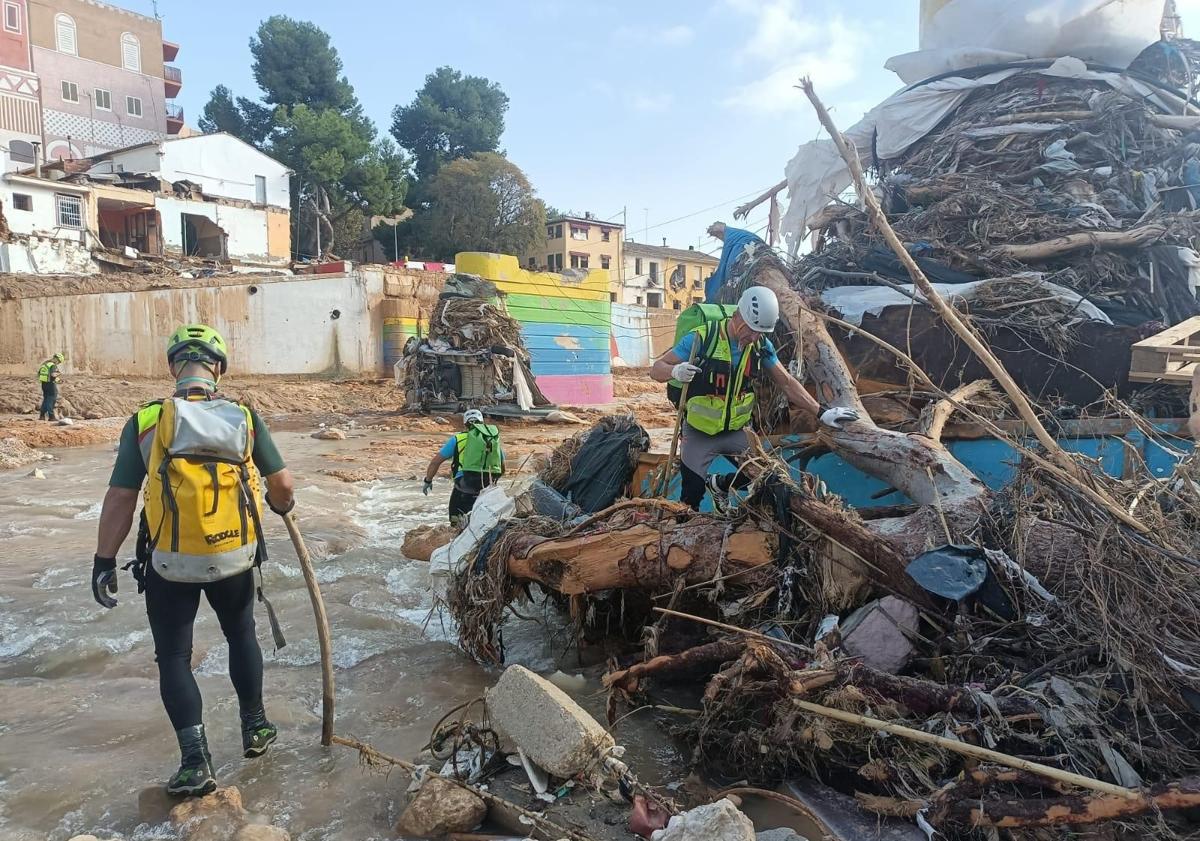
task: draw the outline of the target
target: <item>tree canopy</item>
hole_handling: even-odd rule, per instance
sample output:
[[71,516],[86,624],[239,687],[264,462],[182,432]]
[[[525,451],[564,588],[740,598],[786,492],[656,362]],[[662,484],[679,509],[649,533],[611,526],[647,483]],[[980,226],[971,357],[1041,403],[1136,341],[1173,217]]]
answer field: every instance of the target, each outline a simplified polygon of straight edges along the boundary
[[414,155],[417,178],[422,179],[433,176],[443,164],[458,158],[497,151],[509,100],[498,84],[477,76],[467,76],[449,67],[441,67],[426,77],[424,85],[409,105],[396,107],[393,112],[392,134],[400,145]]
[[421,245],[423,257],[451,261],[457,251],[483,251],[523,255],[543,242],[545,237],[545,205],[537,197],[525,174],[514,164],[500,154],[485,152],[466,158],[460,158],[442,166],[427,187],[428,208],[411,222],[413,238]]
[[349,82],[343,74],[342,62],[327,33],[309,21],[298,21],[284,15],[274,15],[263,21],[250,41],[254,77],[264,94],[263,100],[270,105],[292,107],[303,104],[314,110],[333,109],[347,115],[360,113],[361,108]]

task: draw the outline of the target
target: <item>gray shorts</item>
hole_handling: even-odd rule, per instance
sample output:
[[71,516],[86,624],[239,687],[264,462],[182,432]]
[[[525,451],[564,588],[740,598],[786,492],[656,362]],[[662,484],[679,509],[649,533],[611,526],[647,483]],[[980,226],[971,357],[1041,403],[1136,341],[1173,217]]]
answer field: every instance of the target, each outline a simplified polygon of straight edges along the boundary
[[685,423],[683,427],[681,445],[681,462],[700,476],[707,476],[712,463],[718,456],[736,456],[744,454],[749,446],[749,440],[744,429],[719,434],[714,436],[699,432]]

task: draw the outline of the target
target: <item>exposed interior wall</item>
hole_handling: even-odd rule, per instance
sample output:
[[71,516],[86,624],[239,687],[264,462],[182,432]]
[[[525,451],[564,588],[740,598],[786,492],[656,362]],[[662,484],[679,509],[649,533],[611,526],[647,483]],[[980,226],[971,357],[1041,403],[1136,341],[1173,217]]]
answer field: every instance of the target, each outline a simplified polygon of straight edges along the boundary
[[290,211],[269,207],[267,207],[267,247],[269,258],[280,261],[291,261],[291,226]]
[[0,271],[7,273],[32,274],[63,274],[88,275],[98,273],[99,267],[91,253],[90,248],[75,241],[33,235],[21,237],[0,245]]
[[[246,207],[171,197],[159,196],[155,202],[161,216],[165,250],[169,254],[185,254],[183,216],[187,215],[198,230],[201,253],[205,255],[216,254],[217,228],[227,237],[225,247],[229,259],[259,265],[285,265],[290,259],[290,236],[285,243],[280,240],[287,235],[288,214],[275,212],[264,207]],[[197,242],[188,240],[186,253],[196,254]],[[276,224],[274,251],[272,247],[272,224]],[[213,227],[203,224],[202,220],[208,220]]]
[[55,296],[50,280],[46,296],[0,300],[0,374],[24,375],[55,349],[67,351],[72,373],[137,376],[161,374],[164,341],[181,322],[207,322],[223,333],[232,351],[230,374],[381,374],[383,349],[381,301],[384,295],[385,271],[368,269],[345,274],[280,277],[249,277],[207,286]]

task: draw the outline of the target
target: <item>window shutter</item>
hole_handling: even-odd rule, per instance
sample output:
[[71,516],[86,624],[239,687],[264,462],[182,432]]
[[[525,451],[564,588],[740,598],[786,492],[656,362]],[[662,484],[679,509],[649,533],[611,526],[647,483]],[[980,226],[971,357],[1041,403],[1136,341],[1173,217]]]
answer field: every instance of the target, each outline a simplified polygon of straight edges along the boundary
[[124,69],[141,72],[140,53],[140,47],[136,38],[131,35],[127,34],[122,37],[121,43],[122,47],[122,58]]
[[73,54],[77,54],[76,35],[75,23],[70,19],[64,16],[60,16],[56,18],[56,39],[58,50],[65,53]]

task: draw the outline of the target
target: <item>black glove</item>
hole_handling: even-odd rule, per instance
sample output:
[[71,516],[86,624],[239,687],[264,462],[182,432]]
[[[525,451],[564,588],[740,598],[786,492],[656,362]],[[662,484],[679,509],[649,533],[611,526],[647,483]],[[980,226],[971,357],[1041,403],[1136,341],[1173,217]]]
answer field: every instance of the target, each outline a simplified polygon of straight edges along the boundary
[[115,558],[104,558],[96,554],[93,561],[92,580],[92,590],[95,601],[102,606],[111,609],[119,602],[108,593],[117,594],[118,588]]
[[427,478],[424,480],[423,489],[423,494],[426,496],[430,495],[433,488],[433,480]]
[[281,509],[273,504],[268,494],[266,497],[266,502],[269,509],[276,514],[282,517],[286,517],[294,508],[295,504],[295,499],[294,494],[286,509]]

